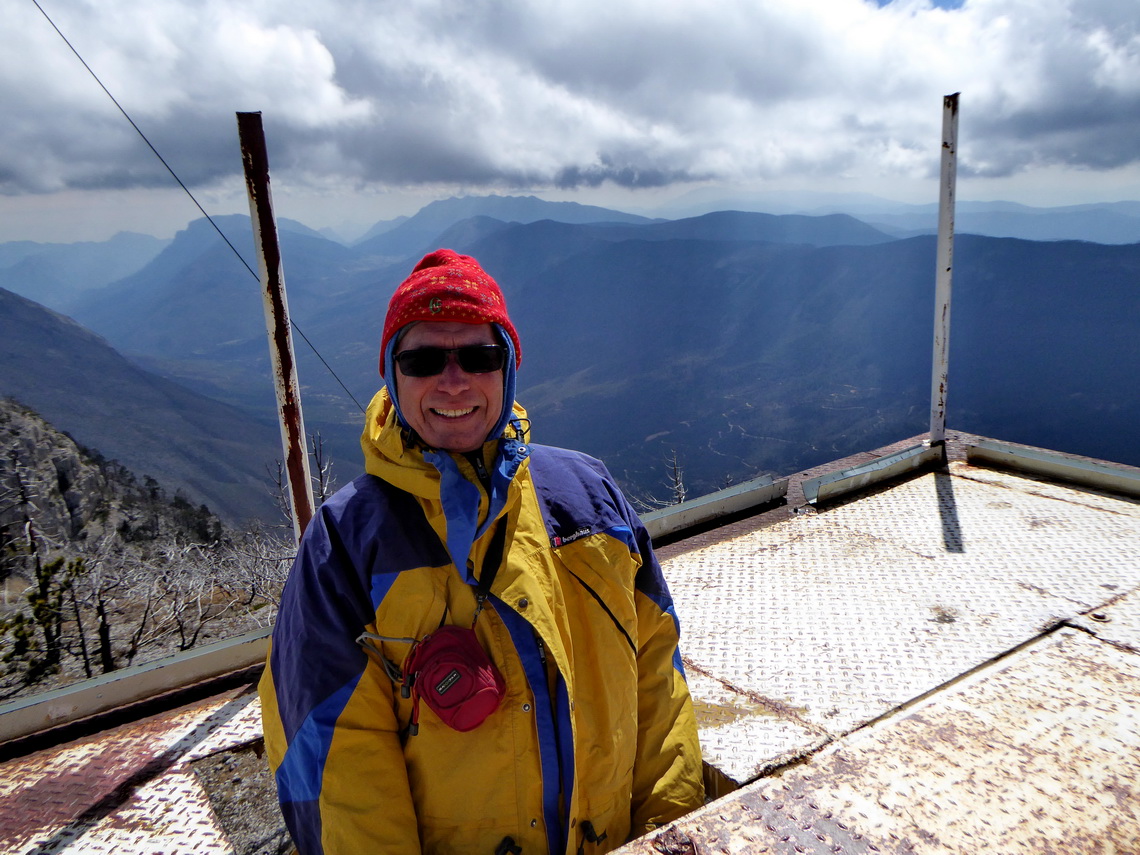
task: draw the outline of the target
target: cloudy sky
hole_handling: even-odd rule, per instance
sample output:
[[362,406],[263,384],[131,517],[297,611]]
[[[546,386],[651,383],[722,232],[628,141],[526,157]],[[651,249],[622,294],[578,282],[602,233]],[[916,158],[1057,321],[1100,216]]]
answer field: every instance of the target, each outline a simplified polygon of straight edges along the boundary
[[211,214],[246,210],[234,112],[264,113],[277,211],[315,227],[360,224],[414,211],[427,200],[463,193],[527,193],[649,212],[692,193],[767,192],[867,193],[907,202],[936,202],[942,95],[961,91],[959,197],[1054,205],[1140,198],[1140,2],[1133,0],[454,0],[37,0],[0,0],[0,240],[100,240],[121,229],[169,235],[200,214],[46,19],[46,13]]

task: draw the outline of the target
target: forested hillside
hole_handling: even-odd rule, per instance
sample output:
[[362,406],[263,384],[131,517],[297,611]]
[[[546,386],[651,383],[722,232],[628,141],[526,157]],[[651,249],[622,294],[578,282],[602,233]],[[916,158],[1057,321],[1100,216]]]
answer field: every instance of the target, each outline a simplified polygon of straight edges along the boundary
[[228,530],[206,506],[194,504],[178,491],[171,493],[151,477],[137,477],[122,466],[80,446],[19,403],[0,398],[0,583],[5,591],[0,614],[0,699],[106,672],[268,623],[291,551],[288,538],[269,529]]

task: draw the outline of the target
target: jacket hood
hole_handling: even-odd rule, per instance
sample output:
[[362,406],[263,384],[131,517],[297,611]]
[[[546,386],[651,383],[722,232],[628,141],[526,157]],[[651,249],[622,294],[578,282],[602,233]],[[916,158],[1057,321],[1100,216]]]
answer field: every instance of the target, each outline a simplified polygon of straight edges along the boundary
[[512,416],[501,437],[483,443],[482,455],[490,480],[490,489],[486,493],[476,482],[473,466],[465,455],[433,450],[409,442],[412,433],[403,426],[386,386],[376,394],[368,407],[361,442],[367,472],[418,498],[427,518],[445,543],[457,568],[465,568],[472,544],[519,497],[515,476],[526,463],[530,455],[528,422],[525,409],[515,401]]
[[[499,419],[488,435],[487,440],[496,439],[502,435],[515,416],[512,408],[519,407],[515,400],[518,357],[513,338],[513,326],[511,335],[499,324],[491,324],[497,338],[507,348],[508,354],[503,373],[503,404]],[[389,392],[390,403],[395,412],[397,422],[406,429],[409,425],[401,409],[396,388],[395,351],[406,327],[391,336],[381,354],[385,384]]]
[[[411,432],[402,422],[387,387],[383,387],[374,396],[367,408],[365,426],[361,439],[366,471],[414,495],[438,499],[438,469],[427,460],[423,446],[410,445],[404,440]],[[510,416],[500,438],[485,442],[482,448],[484,461],[492,471],[502,445],[513,446],[529,442],[529,421],[525,408],[514,401]],[[425,475],[429,483],[434,478],[436,486],[424,482]]]

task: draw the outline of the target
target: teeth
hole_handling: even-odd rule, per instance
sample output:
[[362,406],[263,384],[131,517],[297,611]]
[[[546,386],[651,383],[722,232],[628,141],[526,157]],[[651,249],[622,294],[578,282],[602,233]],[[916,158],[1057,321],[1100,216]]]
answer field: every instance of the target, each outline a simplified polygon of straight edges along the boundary
[[475,407],[470,407],[464,409],[452,410],[433,409],[433,412],[438,415],[448,418],[457,418],[474,412]]

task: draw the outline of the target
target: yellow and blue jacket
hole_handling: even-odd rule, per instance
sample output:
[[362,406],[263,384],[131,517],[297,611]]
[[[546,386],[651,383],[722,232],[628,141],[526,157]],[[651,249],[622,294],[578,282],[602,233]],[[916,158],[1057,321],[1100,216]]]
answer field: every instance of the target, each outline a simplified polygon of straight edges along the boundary
[[[282,601],[260,690],[267,750],[287,825],[302,855],[417,853],[604,853],[703,804],[703,787],[696,724],[678,650],[678,626],[667,587],[643,527],[601,462],[579,453],[526,443],[521,407],[501,440],[485,444],[483,456],[452,455],[406,446],[385,390],[371,404],[363,440],[367,471],[324,504],[306,532]],[[409,735],[413,703],[389,673],[401,667],[412,645],[444,623],[469,626],[476,610],[476,587],[495,524],[506,525],[506,543],[486,606],[475,624],[476,636],[505,679],[506,695],[496,711],[473,731],[458,733],[421,705],[417,734]],[[376,644],[389,664],[356,641],[363,632],[387,639]]]

